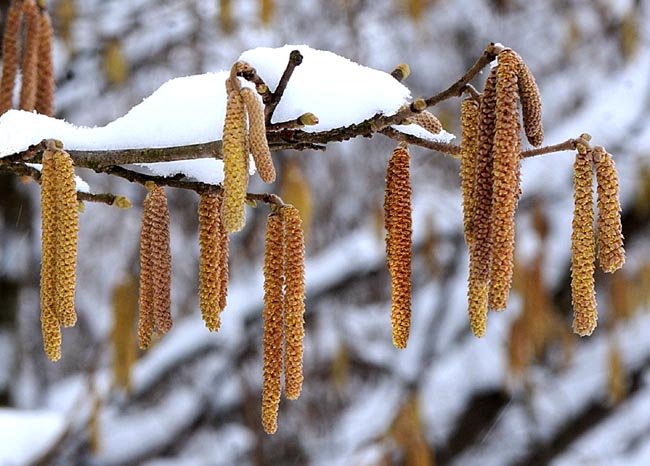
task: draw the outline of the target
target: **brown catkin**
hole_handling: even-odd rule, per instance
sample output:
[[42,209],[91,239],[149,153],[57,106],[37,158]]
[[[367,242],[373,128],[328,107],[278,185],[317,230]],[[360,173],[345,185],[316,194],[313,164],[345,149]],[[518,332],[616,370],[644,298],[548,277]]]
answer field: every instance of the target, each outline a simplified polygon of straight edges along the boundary
[[205,192],[200,195],[198,212],[199,220],[199,247],[200,251],[199,268],[199,292],[201,313],[206,326],[211,331],[217,331],[220,326],[220,315],[221,309],[219,303],[221,284],[222,249],[221,232],[222,227],[221,214],[221,208],[223,200],[223,192]]
[[157,185],[151,192],[150,200],[152,215],[151,219],[153,224],[151,250],[154,273],[153,291],[154,317],[158,334],[162,335],[170,330],[172,326],[171,303],[171,259],[170,236],[170,217],[166,195],[163,187]]
[[266,136],[266,131],[264,109],[261,100],[251,88],[241,88],[241,94],[244,101],[248,117],[249,129],[249,142],[251,151],[255,164],[257,170],[261,179],[266,183],[271,183],[275,181],[276,177],[276,173],[271,156],[268,143]]
[[283,217],[278,213],[273,213],[268,216],[265,246],[264,269],[264,296],[263,329],[264,358],[263,369],[262,414],[262,424],[266,433],[273,434],[277,429],[277,417],[281,393],[281,379],[283,364],[282,358],[283,350],[283,291],[284,279],[283,272],[284,264],[283,260],[284,250]]
[[245,207],[246,191],[249,177],[248,168],[248,157],[246,149],[246,117],[243,99],[238,90],[232,90],[228,95],[223,134],[224,189],[225,193],[223,211],[223,220],[226,230],[230,233],[240,231],[245,223]]
[[392,299],[391,312],[392,336],[394,345],[398,348],[405,348],[409,337],[411,314],[411,273],[412,219],[410,169],[410,155],[407,147],[400,145],[394,150],[388,165],[386,177],[385,210],[386,241],[387,263],[391,278],[391,295]]
[[597,146],[593,151],[596,169],[598,214],[597,219],[598,257],[600,265],[603,271],[612,273],[622,267],[625,262],[625,254],[623,242],[618,176],[613,158],[601,146]]
[[443,128],[441,123],[435,115],[426,110],[425,110],[407,119],[409,123],[418,125],[433,134],[438,134]]
[[476,168],[478,144],[478,127],[479,105],[477,101],[473,99],[465,99],[461,105],[461,122],[462,130],[460,175],[462,196],[463,202],[464,232],[466,243],[469,245],[472,240],[471,224],[473,213],[474,197],[474,185],[476,172]]
[[51,19],[47,9],[41,8],[39,19],[40,24],[39,29],[39,39],[38,62],[37,68],[38,73],[35,105],[35,109],[38,113],[50,116],[54,116],[54,101],[55,79],[53,67],[52,52],[52,28]]
[[32,111],[35,107],[37,83],[38,64],[40,16],[39,9],[34,0],[27,0],[23,5],[23,12],[25,20],[25,26],[24,41],[22,55],[22,79],[20,95],[20,109],[28,111]]
[[498,57],[496,96],[496,121],[494,139],[493,166],[492,225],[491,232],[492,259],[490,263],[489,298],[489,307],[494,310],[502,310],[506,307],[513,276],[515,233],[514,217],[520,190],[520,130],[517,103],[517,78],[518,66],[521,60],[517,54],[510,50],[504,50]]
[[140,251],[140,278],[138,338],[140,348],[145,350],[149,347],[154,329],[157,325],[159,333],[165,333],[171,326],[170,300],[171,258],[169,252],[169,215],[165,193],[162,187],[154,185],[148,193],[144,201]]
[[496,68],[493,68],[487,79],[479,107],[478,138],[478,148],[474,186],[472,225],[472,239],[469,245],[470,257],[468,288],[468,311],[471,329],[476,336],[483,336],[486,330],[488,305],[488,287],[490,264],[492,257],[491,237],[490,232],[492,224],[493,162],[493,150],[496,121]]
[[69,154],[62,150],[58,150],[53,154],[55,169],[55,181],[58,187],[57,206],[57,263],[56,310],[60,323],[63,327],[70,327],[75,325],[77,318],[74,306],[76,275],[78,228],[78,220],[79,212],[73,162]]
[[42,156],[41,187],[42,248],[41,281],[41,322],[45,353],[50,360],[55,361],[59,360],[61,356],[61,335],[59,319],[56,312],[57,248],[57,222],[58,186],[56,180],[56,170],[54,157],[55,151],[47,149]]
[[518,82],[518,88],[522,111],[523,125],[528,142],[532,145],[538,147],[543,143],[544,133],[542,121],[542,105],[540,92],[534,77],[525,63],[520,58],[517,72]]
[[305,296],[305,254],[304,237],[301,218],[298,209],[290,205],[281,208],[280,212],[282,216],[284,225],[284,274],[285,284],[284,309],[285,351],[285,394],[288,399],[297,399],[301,393],[303,378],[303,355]]
[[7,12],[5,20],[5,25],[2,48],[2,75],[0,83],[0,116],[13,107],[13,95],[20,53],[19,48],[19,40],[22,12],[22,0],[13,0]]
[[595,243],[594,239],[593,184],[592,153],[583,146],[578,144],[578,151],[574,165],[574,215],[572,225],[572,300],[574,311],[573,331],[581,336],[591,335],[597,324],[597,313],[594,282]]

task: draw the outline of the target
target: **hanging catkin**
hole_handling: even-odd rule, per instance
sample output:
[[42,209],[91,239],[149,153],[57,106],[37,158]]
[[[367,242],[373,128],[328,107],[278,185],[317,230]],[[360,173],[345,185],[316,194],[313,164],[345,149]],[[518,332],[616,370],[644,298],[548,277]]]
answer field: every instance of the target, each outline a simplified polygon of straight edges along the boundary
[[114,287],[112,295],[113,313],[113,325],[110,336],[112,351],[112,364],[113,386],[120,387],[128,392],[131,388],[131,369],[136,359],[136,344],[134,336],[134,330],[138,305],[137,298],[138,294],[137,281],[133,275],[127,274],[121,282]]
[[534,77],[524,62],[520,58],[519,62],[517,75],[518,79],[518,88],[522,111],[523,123],[528,142],[532,145],[538,147],[543,143],[544,132],[542,122],[542,105],[540,92]]
[[38,73],[35,106],[35,109],[38,113],[49,116],[53,116],[54,112],[54,96],[55,82],[52,55],[52,26],[50,16],[46,8],[41,8],[39,19],[40,24],[39,29],[39,41],[38,62],[37,69]]
[[241,94],[244,101],[248,117],[249,129],[249,142],[255,165],[261,179],[267,183],[271,183],[275,181],[276,177],[276,173],[271,156],[266,136],[266,131],[264,109],[261,101],[254,91],[249,88],[241,88]]
[[55,170],[55,183],[57,183],[57,223],[56,227],[57,257],[56,265],[57,271],[56,304],[56,310],[61,326],[70,327],[75,325],[77,318],[74,306],[76,274],[78,227],[78,217],[79,213],[73,162],[69,154],[62,150],[57,150],[53,155]]
[[469,245],[470,257],[468,293],[468,311],[471,327],[474,334],[479,337],[484,335],[487,323],[488,299],[488,285],[490,265],[492,253],[490,229],[492,224],[493,162],[493,149],[496,113],[496,68],[493,68],[488,76],[479,108],[478,139],[478,149],[474,187],[472,226],[472,239]]
[[200,307],[203,319],[207,328],[211,331],[217,331],[220,326],[220,314],[223,309],[220,307],[221,275],[221,269],[223,262],[222,255],[226,253],[222,248],[222,232],[221,209],[223,201],[223,191],[219,192],[205,192],[200,195],[198,214],[199,214],[199,245],[200,251],[199,270],[199,285]]
[[477,101],[473,99],[465,99],[461,105],[461,124],[462,128],[460,173],[462,197],[463,202],[464,232],[466,243],[469,245],[472,240],[471,225],[473,213],[473,205],[474,201],[473,197],[476,169],[478,142],[478,127],[479,105]]
[[625,254],[623,242],[618,176],[613,158],[600,146],[596,146],[593,152],[596,169],[598,214],[597,218],[598,256],[599,262],[603,271],[611,273],[622,267],[625,261]]
[[573,328],[574,332],[581,336],[591,335],[597,324],[597,314],[594,281],[595,241],[594,237],[593,186],[592,152],[587,150],[583,145],[579,144],[574,167],[574,215],[572,225],[572,280],[571,284],[574,315]]
[[285,394],[288,399],[297,399],[301,393],[303,378],[303,354],[305,295],[304,263],[305,257],[304,238],[301,218],[297,209],[290,205],[282,207],[280,211],[283,219],[284,227],[284,276],[285,284],[284,309],[285,349]]
[[22,0],[13,0],[7,12],[5,20],[5,25],[2,48],[2,77],[0,83],[0,115],[13,107],[13,94],[20,54],[19,47],[19,40],[22,12]]
[[246,149],[246,117],[243,99],[238,89],[233,89],[228,94],[226,113],[223,132],[224,193],[223,220],[226,230],[230,233],[240,231],[245,223],[245,201],[249,175],[248,170],[248,157]]
[[140,348],[145,350],[149,347],[154,329],[156,326],[160,334],[164,333],[171,327],[170,296],[171,274],[171,258],[169,246],[169,215],[166,196],[162,187],[153,185],[144,200],[140,252],[140,280],[138,339]]
[[281,379],[283,364],[282,358],[283,346],[283,287],[284,283],[283,268],[284,243],[283,232],[284,228],[282,216],[278,213],[273,213],[268,216],[265,246],[264,269],[264,296],[263,329],[264,362],[263,367],[262,416],[262,424],[266,433],[273,434],[277,429],[277,417],[281,392]]
[[492,226],[490,233],[491,238],[492,256],[490,264],[489,297],[489,307],[494,310],[502,310],[506,308],[513,273],[515,233],[514,218],[520,190],[520,130],[517,103],[517,74],[521,60],[515,52],[507,49],[498,55],[496,94],[496,121],[494,137],[493,165]]
[[61,335],[59,319],[56,310],[57,270],[56,266],[57,256],[57,234],[58,188],[54,156],[55,151],[49,149],[44,152],[42,159],[41,184],[42,248],[41,279],[41,322],[45,353],[50,360],[55,361],[59,360],[61,356]]
[[391,312],[392,333],[394,346],[405,349],[410,331],[411,309],[411,256],[412,236],[410,166],[410,155],[406,146],[400,144],[394,151],[389,161],[386,176],[386,188],[384,204],[385,214],[387,266],[391,276],[391,295],[392,299]]
[[32,111],[35,108],[37,83],[39,42],[40,16],[39,9],[34,0],[27,0],[23,5],[23,11],[25,22],[25,28],[24,41],[22,55],[22,77],[20,97],[20,109],[28,111]]

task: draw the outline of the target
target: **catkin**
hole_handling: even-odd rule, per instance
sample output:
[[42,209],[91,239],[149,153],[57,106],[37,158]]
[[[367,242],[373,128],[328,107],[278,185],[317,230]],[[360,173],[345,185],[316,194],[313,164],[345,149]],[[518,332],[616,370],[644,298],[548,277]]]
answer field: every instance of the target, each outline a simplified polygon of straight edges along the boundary
[[473,214],[474,192],[474,184],[475,180],[478,144],[478,126],[479,106],[478,102],[472,99],[465,99],[461,105],[461,123],[462,129],[460,174],[463,205],[464,234],[467,245],[472,241],[471,224]]
[[56,180],[56,170],[54,157],[55,151],[47,149],[42,156],[41,187],[42,248],[41,279],[41,322],[45,353],[50,360],[55,361],[59,360],[61,356],[61,335],[59,319],[56,312],[56,307],[57,270],[56,266],[57,256],[57,234],[58,186]]
[[39,39],[38,62],[37,69],[38,73],[35,105],[35,109],[38,113],[49,116],[53,116],[54,112],[54,99],[55,79],[53,67],[52,52],[52,28],[51,19],[47,9],[41,8],[39,19],[40,24],[39,29]]
[[483,336],[486,330],[488,305],[488,287],[490,264],[492,257],[491,237],[490,232],[492,224],[493,164],[493,149],[496,118],[496,68],[493,68],[487,79],[479,107],[478,138],[478,150],[474,186],[472,225],[472,239],[469,245],[470,257],[468,288],[468,311],[471,329],[476,336]]
[[263,344],[264,350],[262,405],[262,424],[265,431],[270,434],[274,433],[277,429],[277,415],[280,401],[281,389],[281,379],[283,364],[282,360],[283,346],[283,287],[284,283],[283,268],[284,243],[283,232],[284,227],[282,216],[278,213],[273,213],[268,216],[265,244],[264,274]]
[[147,349],[151,342],[151,337],[156,326],[159,333],[164,333],[170,328],[172,323],[170,310],[171,258],[169,246],[169,214],[166,197],[163,188],[159,186],[153,186],[144,200],[140,252],[140,279],[138,341],[141,349]]
[[542,105],[540,92],[534,77],[524,62],[520,58],[519,62],[517,75],[518,79],[518,88],[522,111],[523,125],[528,142],[532,145],[538,147],[543,143],[544,132],[542,121]]
[[255,164],[257,170],[261,179],[266,183],[271,183],[275,181],[276,177],[276,173],[271,156],[268,143],[266,136],[266,131],[264,109],[261,101],[253,90],[249,88],[241,88],[241,94],[244,101],[248,117],[249,129],[249,140],[250,148]]
[[55,182],[57,186],[57,223],[56,227],[57,257],[56,263],[57,273],[56,302],[56,310],[60,323],[64,327],[70,327],[75,325],[77,318],[74,306],[76,274],[78,227],[78,217],[79,213],[73,162],[69,154],[62,150],[57,150],[53,155],[55,170]]
[[113,354],[112,362],[113,382],[114,386],[123,388],[127,393],[131,388],[131,369],[136,359],[136,345],[134,337],[134,329],[138,306],[137,299],[138,287],[134,275],[128,274],[123,281],[114,287],[112,295],[113,311],[113,325],[110,336]]
[[211,331],[217,331],[220,326],[220,301],[222,254],[221,228],[222,230],[221,211],[223,199],[223,193],[207,192],[200,195],[198,214],[199,218],[199,245],[200,251],[199,270],[199,285],[200,307],[203,319],[207,328]]
[[596,168],[598,214],[597,219],[598,257],[600,265],[603,271],[611,273],[622,267],[625,261],[625,254],[623,242],[618,176],[613,158],[600,145],[593,150]]
[[578,144],[578,151],[574,165],[574,215],[572,225],[572,280],[571,284],[574,313],[573,328],[574,332],[581,336],[591,335],[597,324],[597,314],[594,281],[594,268],[595,254],[593,216],[593,182],[592,153],[583,146]]
[[22,55],[22,79],[20,97],[20,109],[28,111],[32,111],[35,105],[36,97],[38,64],[40,17],[39,9],[34,0],[28,0],[23,5],[23,12],[25,20],[25,28],[24,41]]
[[391,294],[392,298],[391,313],[392,335],[394,346],[405,349],[410,331],[411,309],[411,272],[412,220],[410,172],[410,155],[407,147],[400,145],[394,151],[389,162],[386,176],[385,213],[387,265],[391,276]]
[[245,201],[249,175],[248,170],[248,158],[246,148],[246,118],[243,99],[238,90],[232,90],[228,95],[223,134],[224,189],[225,193],[223,211],[223,219],[226,230],[230,233],[240,231],[245,223]]
[[517,54],[510,50],[505,50],[499,54],[499,64],[497,68],[496,101],[496,121],[494,137],[493,160],[492,226],[491,233],[492,259],[490,263],[489,298],[489,307],[494,310],[502,310],[506,308],[513,273],[515,233],[514,217],[520,190],[520,130],[517,103],[517,77],[518,67],[521,60]]
[[303,378],[303,355],[305,295],[305,289],[304,264],[305,256],[304,237],[301,218],[298,210],[290,204],[281,208],[281,213],[284,225],[284,276],[285,284],[284,307],[285,353],[285,394],[288,399],[297,399],[301,393]]
[[13,107],[13,94],[19,59],[19,40],[22,12],[22,0],[13,0],[7,12],[5,20],[5,25],[2,48],[2,76],[0,82],[0,116]]
[[430,112],[425,110],[409,118],[408,123],[415,124],[423,128],[429,132],[433,134],[437,134],[441,132],[443,128],[440,122],[437,117]]

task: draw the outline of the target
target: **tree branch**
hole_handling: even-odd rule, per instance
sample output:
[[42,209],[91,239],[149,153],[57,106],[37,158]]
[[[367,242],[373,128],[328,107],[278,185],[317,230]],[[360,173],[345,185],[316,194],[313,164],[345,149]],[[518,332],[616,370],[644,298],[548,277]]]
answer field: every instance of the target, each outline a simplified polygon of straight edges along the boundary
[[281,77],[276,89],[272,94],[268,102],[265,102],[265,115],[266,125],[270,124],[273,114],[283,95],[289,80],[291,77],[296,67],[302,63],[303,57],[301,53],[297,50],[293,50],[290,54],[289,61]]

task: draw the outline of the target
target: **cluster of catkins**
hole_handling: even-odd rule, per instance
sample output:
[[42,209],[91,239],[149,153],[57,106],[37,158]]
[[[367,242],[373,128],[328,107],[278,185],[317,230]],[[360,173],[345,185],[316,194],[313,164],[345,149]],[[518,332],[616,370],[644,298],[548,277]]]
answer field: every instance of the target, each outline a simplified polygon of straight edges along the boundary
[[[19,109],[30,111],[35,110],[40,113],[49,116],[53,116],[54,86],[54,80],[52,56],[52,27],[50,17],[46,7],[45,0],[13,0],[7,12],[2,49],[3,64],[0,85],[0,115],[13,107],[13,99],[14,87],[19,64],[21,68],[21,83]],[[24,22],[22,51],[20,46],[21,28]]]
[[[468,310],[471,329],[476,336],[483,336],[486,330],[488,309],[505,310],[512,281],[515,237],[514,215],[521,192],[520,188],[521,130],[517,98],[520,102],[524,130],[530,145],[540,146],[543,141],[540,94],[534,78],[520,56],[510,49],[505,49],[498,54],[498,63],[491,70],[479,100],[470,98],[463,101],[461,109],[462,140],[461,145],[461,177],[464,218],[464,231],[470,254],[470,264],[468,288]],[[594,249],[591,160],[602,159],[599,178],[599,204],[604,216],[599,222],[599,252],[604,271],[614,272],[624,262],[616,172],[611,157],[600,148],[587,150],[586,146],[578,145],[578,159],[576,163],[576,208],[574,216],[572,283],[575,318],[574,331],[581,335],[591,334],[596,324],[596,309],[593,276],[593,253]]]

